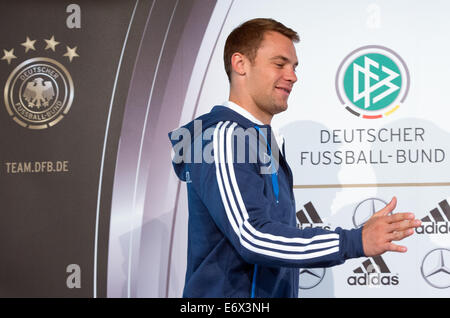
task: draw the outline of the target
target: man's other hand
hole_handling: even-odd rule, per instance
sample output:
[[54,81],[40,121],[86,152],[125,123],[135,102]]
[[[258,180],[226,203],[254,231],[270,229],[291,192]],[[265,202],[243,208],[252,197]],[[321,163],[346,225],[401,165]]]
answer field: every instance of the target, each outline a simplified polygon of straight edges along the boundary
[[408,248],[393,243],[391,242],[401,240],[413,234],[415,228],[421,226],[421,221],[416,219],[413,213],[397,213],[389,215],[395,208],[397,203],[396,197],[393,197],[390,203],[385,206],[384,208],[377,212],[364,224],[362,232],[362,242],[365,255],[369,257],[379,255],[384,253],[387,251],[402,252],[406,252]]

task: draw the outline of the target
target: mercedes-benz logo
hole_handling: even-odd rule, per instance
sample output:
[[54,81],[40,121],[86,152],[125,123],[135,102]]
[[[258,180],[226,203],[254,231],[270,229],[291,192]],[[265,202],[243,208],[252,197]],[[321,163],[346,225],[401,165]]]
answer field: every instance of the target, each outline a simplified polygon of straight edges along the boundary
[[315,268],[313,269],[302,269],[300,270],[299,281],[299,289],[309,289],[313,288],[319,284],[323,279],[325,275],[325,268]]
[[427,253],[424,258],[421,265],[421,272],[424,279],[427,283],[433,287],[437,288],[442,289],[450,287],[450,249],[442,248],[436,248]]
[[370,219],[372,215],[386,206],[388,204],[384,200],[377,198],[369,198],[364,200],[357,205],[354,211],[353,216],[353,223],[356,229],[361,226]]

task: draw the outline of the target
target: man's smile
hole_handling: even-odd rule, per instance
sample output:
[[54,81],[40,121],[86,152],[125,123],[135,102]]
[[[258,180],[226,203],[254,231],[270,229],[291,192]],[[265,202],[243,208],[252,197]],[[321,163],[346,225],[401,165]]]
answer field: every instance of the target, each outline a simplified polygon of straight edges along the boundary
[[283,92],[283,93],[288,95],[288,97],[290,93],[292,89],[292,88],[284,86],[276,86],[275,88]]

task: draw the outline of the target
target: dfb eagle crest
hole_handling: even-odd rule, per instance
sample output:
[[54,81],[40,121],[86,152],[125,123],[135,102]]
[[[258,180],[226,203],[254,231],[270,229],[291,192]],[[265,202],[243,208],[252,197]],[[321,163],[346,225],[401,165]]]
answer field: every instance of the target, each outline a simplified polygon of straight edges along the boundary
[[27,83],[22,95],[24,99],[28,102],[28,107],[31,108],[37,107],[38,109],[42,107],[48,107],[50,101],[54,98],[55,94],[53,86],[51,81],[44,81],[44,79],[38,77]]

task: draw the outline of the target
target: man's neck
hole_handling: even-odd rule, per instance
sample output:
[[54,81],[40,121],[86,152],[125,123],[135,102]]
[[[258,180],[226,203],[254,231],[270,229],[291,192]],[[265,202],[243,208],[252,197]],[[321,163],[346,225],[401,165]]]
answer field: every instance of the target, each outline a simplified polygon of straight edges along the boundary
[[264,125],[264,123],[263,123],[249,112],[245,109],[237,104],[229,100],[225,102],[224,101],[224,105],[243,116],[244,117],[249,120],[253,122],[258,125]]
[[266,113],[260,110],[257,106],[252,104],[253,103],[246,103],[236,98],[233,98],[230,94],[229,101],[230,101],[239,106],[248,112],[258,120],[264,124],[265,125],[270,125],[273,117],[273,115],[269,114]]

